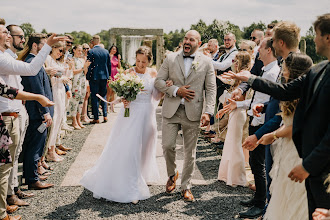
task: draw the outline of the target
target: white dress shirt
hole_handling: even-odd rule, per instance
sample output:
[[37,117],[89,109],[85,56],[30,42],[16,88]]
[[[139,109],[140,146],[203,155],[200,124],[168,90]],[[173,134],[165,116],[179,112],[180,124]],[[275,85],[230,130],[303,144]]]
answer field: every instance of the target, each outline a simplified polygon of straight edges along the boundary
[[260,44],[259,46],[255,46],[254,48],[253,55],[254,53],[254,57],[256,57],[259,49],[260,48]]
[[[21,81],[15,76],[33,76],[37,74],[41,68],[47,56],[50,53],[51,49],[50,45],[45,44],[36,57],[31,63],[28,63],[16,60],[8,51],[4,53],[0,50],[0,76],[3,80],[7,84],[18,89],[22,89]],[[0,98],[0,113],[7,112],[19,112],[21,108],[21,101],[17,100],[11,100],[1,97]]]
[[[192,65],[192,62],[195,60],[191,58],[184,58],[184,64],[185,70],[184,74],[186,79],[187,77]],[[177,92],[179,88],[176,88],[173,92],[173,96],[175,97],[177,96]],[[184,98],[181,99],[181,104],[184,104]],[[191,55],[191,57],[195,57],[195,53]]]
[[[233,60],[238,52],[236,46],[235,46],[232,48],[227,52],[220,57],[219,60],[215,61],[212,61],[212,65],[213,64],[215,70],[225,71],[227,69],[231,67],[232,63]],[[223,55],[224,57],[223,59],[220,63],[220,60]],[[235,50],[237,51],[234,51]]]
[[[251,109],[248,110],[247,113],[249,116],[253,116],[253,119],[251,123],[252,126],[256,126],[264,124],[265,116],[264,112],[259,118],[253,115],[252,107],[256,104],[261,103],[265,103],[269,101],[270,97],[269,95],[256,91],[254,93],[253,102],[251,99],[246,100],[242,101],[237,101],[237,108],[241,108],[248,109],[251,105]],[[264,72],[262,76],[262,78],[275,82],[278,76],[280,71],[280,67],[278,65],[277,60],[275,60],[262,68]],[[251,100],[252,101],[252,105],[251,102]]]
[[[12,100],[2,97],[0,97],[0,113],[9,112],[16,112],[18,113],[22,107],[22,101],[20,100]],[[6,84],[12,87],[17,88],[20,90],[23,90],[23,87],[21,83],[21,77],[17,75],[0,75],[0,76]],[[10,49],[8,49],[4,52],[9,54],[15,59],[17,59],[18,56]]]

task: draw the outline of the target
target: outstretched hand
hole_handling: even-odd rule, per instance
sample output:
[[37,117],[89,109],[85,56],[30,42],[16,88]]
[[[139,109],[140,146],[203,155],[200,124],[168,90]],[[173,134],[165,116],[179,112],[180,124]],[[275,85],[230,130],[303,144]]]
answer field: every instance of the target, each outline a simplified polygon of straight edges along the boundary
[[37,99],[36,100],[44,107],[49,107],[54,105],[55,103],[51,101],[46,97],[42,95],[38,95]]
[[56,37],[56,34],[55,33],[51,35],[47,40],[47,44],[50,46],[51,46],[56,43],[60,41],[69,41],[69,38],[65,36]]
[[223,78],[228,79],[236,79],[247,82],[250,77],[251,77],[251,73],[248,71],[244,70],[238,73],[235,73],[231,71],[226,72],[225,71],[222,75]]
[[259,104],[255,104],[252,108],[253,112],[253,115],[257,117],[260,117],[261,115],[260,113],[262,112],[264,108],[264,104],[260,103]]

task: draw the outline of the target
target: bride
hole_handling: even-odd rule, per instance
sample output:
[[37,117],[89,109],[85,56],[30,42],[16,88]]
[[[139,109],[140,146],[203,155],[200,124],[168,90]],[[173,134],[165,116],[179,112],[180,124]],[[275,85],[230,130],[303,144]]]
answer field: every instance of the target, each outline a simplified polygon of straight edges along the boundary
[[[282,110],[281,115],[282,116],[284,125],[274,132],[263,135],[257,143],[265,145],[270,144],[276,139],[279,138],[271,146],[273,157],[273,164],[270,173],[272,180],[270,187],[271,198],[268,205],[264,218],[268,220],[285,219],[289,220],[298,219],[303,220],[308,218],[308,210],[306,189],[304,183],[297,183],[291,180],[288,175],[295,166],[302,163],[292,139],[292,126],[294,113],[298,100],[293,101],[282,101],[280,105]],[[312,60],[307,55],[296,53],[292,53],[285,59],[282,70],[284,78],[288,82],[307,72],[312,65]]]
[[130,117],[124,117],[124,108],[121,108],[106,145],[102,153],[95,166],[86,172],[80,182],[83,186],[93,192],[94,198],[103,198],[116,202],[127,203],[131,202],[135,204],[140,200],[146,199],[150,197],[149,189],[146,183],[158,181],[159,175],[156,160],[156,152],[157,130],[156,117],[155,110],[163,94],[154,88],[154,81],[157,74],[156,70],[148,67],[152,60],[152,53],[150,47],[142,46],[136,52],[136,66],[127,71],[140,77],[144,82],[144,91],[138,94],[136,100],[129,102],[123,99],[122,100],[126,108],[129,104],[130,112]]

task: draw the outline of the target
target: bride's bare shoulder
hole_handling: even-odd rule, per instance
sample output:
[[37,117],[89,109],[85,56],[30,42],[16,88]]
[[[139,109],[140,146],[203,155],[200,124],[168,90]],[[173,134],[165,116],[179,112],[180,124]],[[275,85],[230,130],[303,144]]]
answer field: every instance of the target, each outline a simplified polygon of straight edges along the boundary
[[150,69],[150,74],[152,78],[155,78],[157,76],[157,72],[156,69],[152,68],[148,68]]

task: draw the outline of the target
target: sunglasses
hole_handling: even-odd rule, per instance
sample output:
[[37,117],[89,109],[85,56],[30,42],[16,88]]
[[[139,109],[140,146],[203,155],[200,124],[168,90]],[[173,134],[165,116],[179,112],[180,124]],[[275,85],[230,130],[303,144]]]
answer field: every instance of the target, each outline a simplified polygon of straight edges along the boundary
[[72,42],[68,42],[65,44],[72,44]]
[[256,40],[256,37],[252,36],[254,37],[250,37],[250,40]]
[[12,36],[16,36],[20,38],[22,40],[25,38],[24,35],[10,35]]
[[89,50],[89,48],[83,48],[83,50]]
[[247,51],[247,49],[238,49],[238,51]]
[[63,49],[59,49],[59,52],[62,53],[63,53]]

